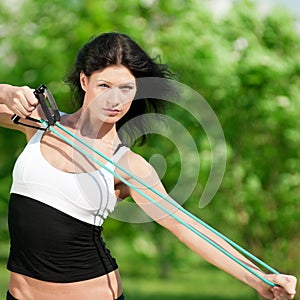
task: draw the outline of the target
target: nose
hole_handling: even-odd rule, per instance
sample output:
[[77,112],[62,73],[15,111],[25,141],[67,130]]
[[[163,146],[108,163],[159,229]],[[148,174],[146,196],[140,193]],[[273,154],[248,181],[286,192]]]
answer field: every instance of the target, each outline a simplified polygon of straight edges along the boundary
[[119,89],[116,87],[114,87],[110,89],[109,94],[107,98],[107,103],[110,107],[114,108],[120,105],[121,103],[121,97]]

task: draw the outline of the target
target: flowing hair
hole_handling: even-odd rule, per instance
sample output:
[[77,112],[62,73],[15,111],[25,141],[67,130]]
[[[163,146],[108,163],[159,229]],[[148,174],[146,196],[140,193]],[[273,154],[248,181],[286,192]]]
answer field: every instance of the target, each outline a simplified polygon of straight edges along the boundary
[[[87,76],[91,76],[93,72],[101,70],[110,65],[122,65],[128,68],[136,79],[143,78],[163,78],[170,79],[174,77],[174,73],[170,71],[167,65],[157,62],[158,58],[153,59],[135,42],[129,36],[119,33],[112,32],[102,34],[90,40],[79,50],[74,68],[67,76],[65,82],[69,85],[73,102],[77,104],[80,108],[83,103],[85,93],[81,87],[80,80],[80,73],[82,72]],[[140,145],[145,144],[150,124],[149,119],[143,117],[150,113],[155,116],[164,113],[166,106],[166,99],[148,98],[143,98],[143,84],[138,83],[142,81],[137,80],[137,94],[128,112],[115,125],[122,143],[129,145],[136,144]],[[162,90],[166,91],[172,87],[167,84],[163,84]],[[124,125],[130,121],[129,127]],[[166,94],[164,91],[161,95]]]

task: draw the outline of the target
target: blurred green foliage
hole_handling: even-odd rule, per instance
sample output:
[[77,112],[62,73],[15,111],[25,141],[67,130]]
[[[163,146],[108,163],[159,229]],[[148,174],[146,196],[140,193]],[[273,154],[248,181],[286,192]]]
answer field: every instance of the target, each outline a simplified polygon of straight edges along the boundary
[[[276,9],[265,15],[260,15],[253,1],[237,1],[226,15],[217,18],[207,7],[205,1],[187,0],[156,1],[152,0],[135,1],[61,0],[48,1],[28,0],[19,1],[20,5],[12,5],[4,1],[0,2],[0,82],[18,85],[28,85],[34,88],[41,83],[47,84],[53,92],[61,110],[69,112],[73,110],[66,87],[63,83],[64,76],[71,66],[78,50],[91,36],[108,31],[118,31],[126,33],[134,39],[154,57],[158,55],[177,73],[178,80],[199,92],[209,103],[218,116],[225,134],[228,154],[226,170],[221,187],[214,199],[205,208],[199,209],[198,202],[210,170],[210,164],[207,157],[209,146],[201,128],[185,112],[170,111],[191,133],[199,149],[199,156],[203,159],[197,187],[185,207],[231,238],[283,272],[299,275],[300,247],[299,227],[300,209],[298,197],[300,190],[299,153],[300,135],[299,127],[300,105],[300,41],[292,15],[282,9]],[[107,240],[113,249],[115,238],[124,237],[123,242],[134,254],[149,258],[160,266],[162,276],[168,276],[173,264],[178,268],[187,263],[196,264],[198,259],[186,249],[178,246],[178,242],[155,224],[129,224],[109,219],[106,226]],[[17,132],[0,129],[0,216],[1,240],[8,240],[6,221],[9,190],[13,164],[25,143],[24,138]],[[148,145],[137,150],[147,158],[156,153],[162,154],[168,164],[163,180],[168,190],[176,183],[180,161],[173,156],[171,145],[158,137],[153,137]]]

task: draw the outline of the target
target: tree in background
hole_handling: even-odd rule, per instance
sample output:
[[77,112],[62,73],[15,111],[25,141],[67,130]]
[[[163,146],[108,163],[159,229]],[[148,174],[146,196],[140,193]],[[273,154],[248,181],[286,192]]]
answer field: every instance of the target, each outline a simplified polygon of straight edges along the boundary
[[[198,209],[198,203],[210,170],[209,145],[202,129],[188,113],[176,108],[169,111],[169,115],[179,120],[192,135],[198,147],[201,160],[201,167],[197,187],[185,207],[222,232],[277,268],[296,275],[300,273],[298,264],[300,243],[299,231],[300,209],[298,197],[300,191],[299,154],[300,134],[299,130],[300,100],[300,40],[291,15],[281,9],[276,9],[264,16],[260,15],[253,1],[237,1],[226,15],[216,18],[204,4],[199,6],[199,1],[133,1],[60,0],[50,1],[27,0],[17,7],[0,2],[0,77],[2,82],[35,87],[45,82],[53,92],[61,110],[72,112],[67,88],[62,81],[64,75],[72,64],[78,49],[90,36],[107,31],[119,31],[129,34],[154,56],[160,55],[178,75],[178,80],[199,92],[209,103],[218,116],[225,134],[228,155],[226,170],[221,187],[212,201],[202,209]],[[155,260],[161,259],[160,263],[163,276],[168,276],[167,267],[169,261],[177,261],[176,269],[182,267],[178,262],[183,258],[195,263],[200,259],[187,254],[183,248],[178,246],[177,242],[153,223],[135,225],[118,222],[108,222],[109,230],[120,238],[119,231],[126,232],[126,241],[122,242],[144,258]],[[7,204],[13,163],[24,145],[24,139],[17,133],[0,129],[0,179],[0,216],[1,232],[0,239],[8,240],[6,224]],[[166,172],[162,176],[167,189],[171,189],[178,179],[180,161],[171,144],[162,137],[153,136],[149,146],[136,150],[150,159],[153,154],[159,153],[165,158]],[[164,249],[164,257],[157,255],[159,247]]]

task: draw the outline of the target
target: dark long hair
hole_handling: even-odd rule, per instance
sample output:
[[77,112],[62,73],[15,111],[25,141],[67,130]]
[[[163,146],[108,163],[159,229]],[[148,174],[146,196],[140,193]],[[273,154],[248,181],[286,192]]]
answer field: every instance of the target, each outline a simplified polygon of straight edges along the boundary
[[[168,66],[159,62],[152,58],[135,42],[128,36],[124,34],[112,32],[102,34],[92,39],[81,48],[78,53],[74,68],[68,76],[65,81],[70,87],[73,101],[80,107],[82,106],[85,93],[81,88],[80,79],[80,73],[83,72],[86,76],[90,76],[95,71],[101,70],[110,65],[122,65],[128,68],[136,79],[141,78],[165,78],[170,79],[174,77],[174,73],[169,70]],[[166,105],[166,101],[154,98],[145,98],[138,96],[143,94],[139,89],[139,80],[137,80],[137,94],[129,110],[125,116],[117,122],[116,127],[120,138],[124,144],[131,145],[138,139],[140,145],[146,141],[148,127],[149,125],[148,119],[142,116],[151,113],[158,115],[164,113]],[[129,121],[131,126],[123,126]]]

